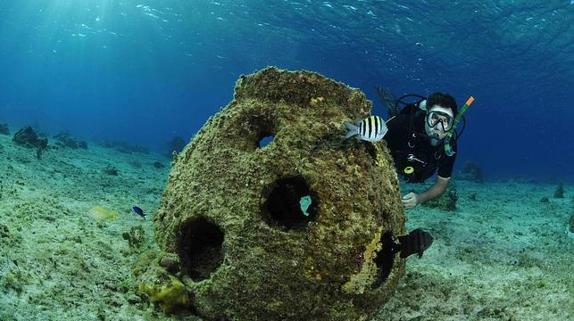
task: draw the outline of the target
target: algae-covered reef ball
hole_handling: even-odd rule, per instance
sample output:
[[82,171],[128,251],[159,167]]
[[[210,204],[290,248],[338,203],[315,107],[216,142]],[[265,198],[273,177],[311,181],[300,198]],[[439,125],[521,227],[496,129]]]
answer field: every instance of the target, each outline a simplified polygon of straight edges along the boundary
[[162,250],[177,257],[178,267],[170,275],[182,281],[190,299],[181,302],[204,320],[274,321],[285,320],[367,320],[390,298],[404,270],[404,261],[391,253],[388,244],[393,236],[404,234],[404,215],[392,161],[384,142],[374,144],[354,139],[345,140],[345,123],[366,117],[373,106],[360,91],[312,72],[302,71],[293,72],[274,68],[267,68],[254,74],[243,76],[237,81],[233,101],[208,120],[194,138],[175,159],[159,210],[154,217],[157,240]]

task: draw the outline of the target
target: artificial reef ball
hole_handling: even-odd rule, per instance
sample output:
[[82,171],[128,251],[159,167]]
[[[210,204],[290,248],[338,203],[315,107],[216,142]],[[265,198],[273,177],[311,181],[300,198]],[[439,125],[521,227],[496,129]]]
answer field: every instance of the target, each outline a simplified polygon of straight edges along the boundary
[[[312,72],[266,68],[256,73],[240,77],[236,83],[234,99],[206,122],[192,140],[174,160],[160,208],[153,217],[157,242],[162,250],[177,259],[177,266],[165,282],[177,285],[176,295],[165,295],[172,300],[181,297],[181,283],[187,291],[180,307],[206,320],[336,320],[367,320],[389,299],[404,271],[404,261],[392,253],[389,246],[393,236],[405,234],[404,219],[397,178],[390,155],[384,142],[373,143],[344,138],[346,122],[364,118],[370,114],[372,106],[362,92]],[[157,298],[161,305],[170,303]]]

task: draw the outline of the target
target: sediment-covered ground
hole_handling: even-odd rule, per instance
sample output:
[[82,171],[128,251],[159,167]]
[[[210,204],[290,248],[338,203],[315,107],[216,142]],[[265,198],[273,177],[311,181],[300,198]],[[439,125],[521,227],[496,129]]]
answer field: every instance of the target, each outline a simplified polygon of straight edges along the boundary
[[[61,148],[48,150],[39,161],[34,150],[13,146],[10,136],[0,135],[0,320],[195,320],[191,317],[169,316],[143,301],[135,294],[131,271],[141,249],[152,244],[152,221],[143,219],[131,212],[132,205],[138,205],[151,215],[158,206],[169,169],[169,160],[162,155],[122,152],[90,143],[89,150]],[[380,321],[435,320],[574,320],[574,240],[566,234],[568,219],[574,212],[574,187],[567,184],[565,198],[552,198],[556,184],[513,181],[478,183],[457,182],[459,200],[457,211],[449,212],[420,206],[407,212],[409,230],[422,226],[433,233],[435,242],[420,260],[414,256],[408,259],[406,275],[396,293],[375,319]],[[111,175],[105,168],[114,166],[118,175]],[[157,160],[166,166],[160,169],[152,166]],[[423,186],[405,186],[405,190],[412,188],[421,190]],[[542,197],[549,197],[549,202],[541,202]]]
[[[481,183],[457,182],[459,200],[456,212],[448,212],[422,207],[407,211],[409,230],[420,226],[431,230],[435,240],[433,244],[421,259],[413,257],[408,259],[407,274],[392,300],[381,311],[379,320],[507,320],[574,320],[574,239],[566,234],[569,217],[574,213],[574,191],[572,186],[564,198],[552,198],[557,184],[548,184],[507,181]],[[548,197],[548,202],[540,202],[543,197]]]

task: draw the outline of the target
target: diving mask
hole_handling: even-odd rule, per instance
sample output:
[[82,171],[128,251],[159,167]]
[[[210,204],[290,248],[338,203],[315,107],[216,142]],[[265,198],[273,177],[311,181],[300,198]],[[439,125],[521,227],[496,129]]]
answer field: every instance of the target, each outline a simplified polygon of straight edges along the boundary
[[440,123],[443,131],[447,132],[448,131],[452,128],[454,121],[453,117],[449,114],[445,112],[434,110],[433,110],[428,113],[426,118],[428,126],[431,128],[435,127]]

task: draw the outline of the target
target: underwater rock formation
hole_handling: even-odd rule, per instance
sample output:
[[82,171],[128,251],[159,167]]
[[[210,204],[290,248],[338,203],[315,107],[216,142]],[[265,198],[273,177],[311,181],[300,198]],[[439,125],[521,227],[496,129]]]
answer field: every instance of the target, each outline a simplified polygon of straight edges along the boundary
[[79,140],[71,136],[68,132],[62,132],[58,134],[53,137],[57,140],[57,145],[73,149],[87,149],[88,147],[87,142]]
[[29,148],[47,147],[47,138],[40,138],[37,134],[32,127],[29,126],[22,129],[15,133],[13,138],[13,142],[17,145]]
[[10,131],[9,130],[8,124],[0,124],[0,134],[6,135],[10,135]]
[[[234,100],[210,119],[174,161],[160,207],[153,217],[156,239],[165,254],[179,259],[169,259],[170,277],[166,277],[167,270],[159,265],[161,258],[148,265],[149,273],[140,273],[140,290],[166,310],[174,311],[175,304],[186,311],[193,311],[204,320],[268,321],[291,320],[328,320],[332,321],[367,320],[389,299],[404,271],[404,260],[391,253],[388,241],[394,236],[405,234],[403,209],[400,198],[398,182],[391,158],[384,142],[373,144],[352,139],[344,141],[344,123],[368,116],[373,106],[361,92],[312,72],[292,72],[268,67],[254,74],[243,76],[236,83]],[[264,147],[259,142],[265,138],[273,139]],[[186,286],[184,291],[174,277]]]
[[554,193],[554,198],[564,198],[564,185],[561,181],[557,187]]
[[36,148],[36,155],[38,159],[41,159],[43,151],[47,150],[48,144],[48,139],[44,137],[39,137],[32,127],[28,126],[28,127],[21,129],[13,135],[13,142],[17,145],[29,148]]

